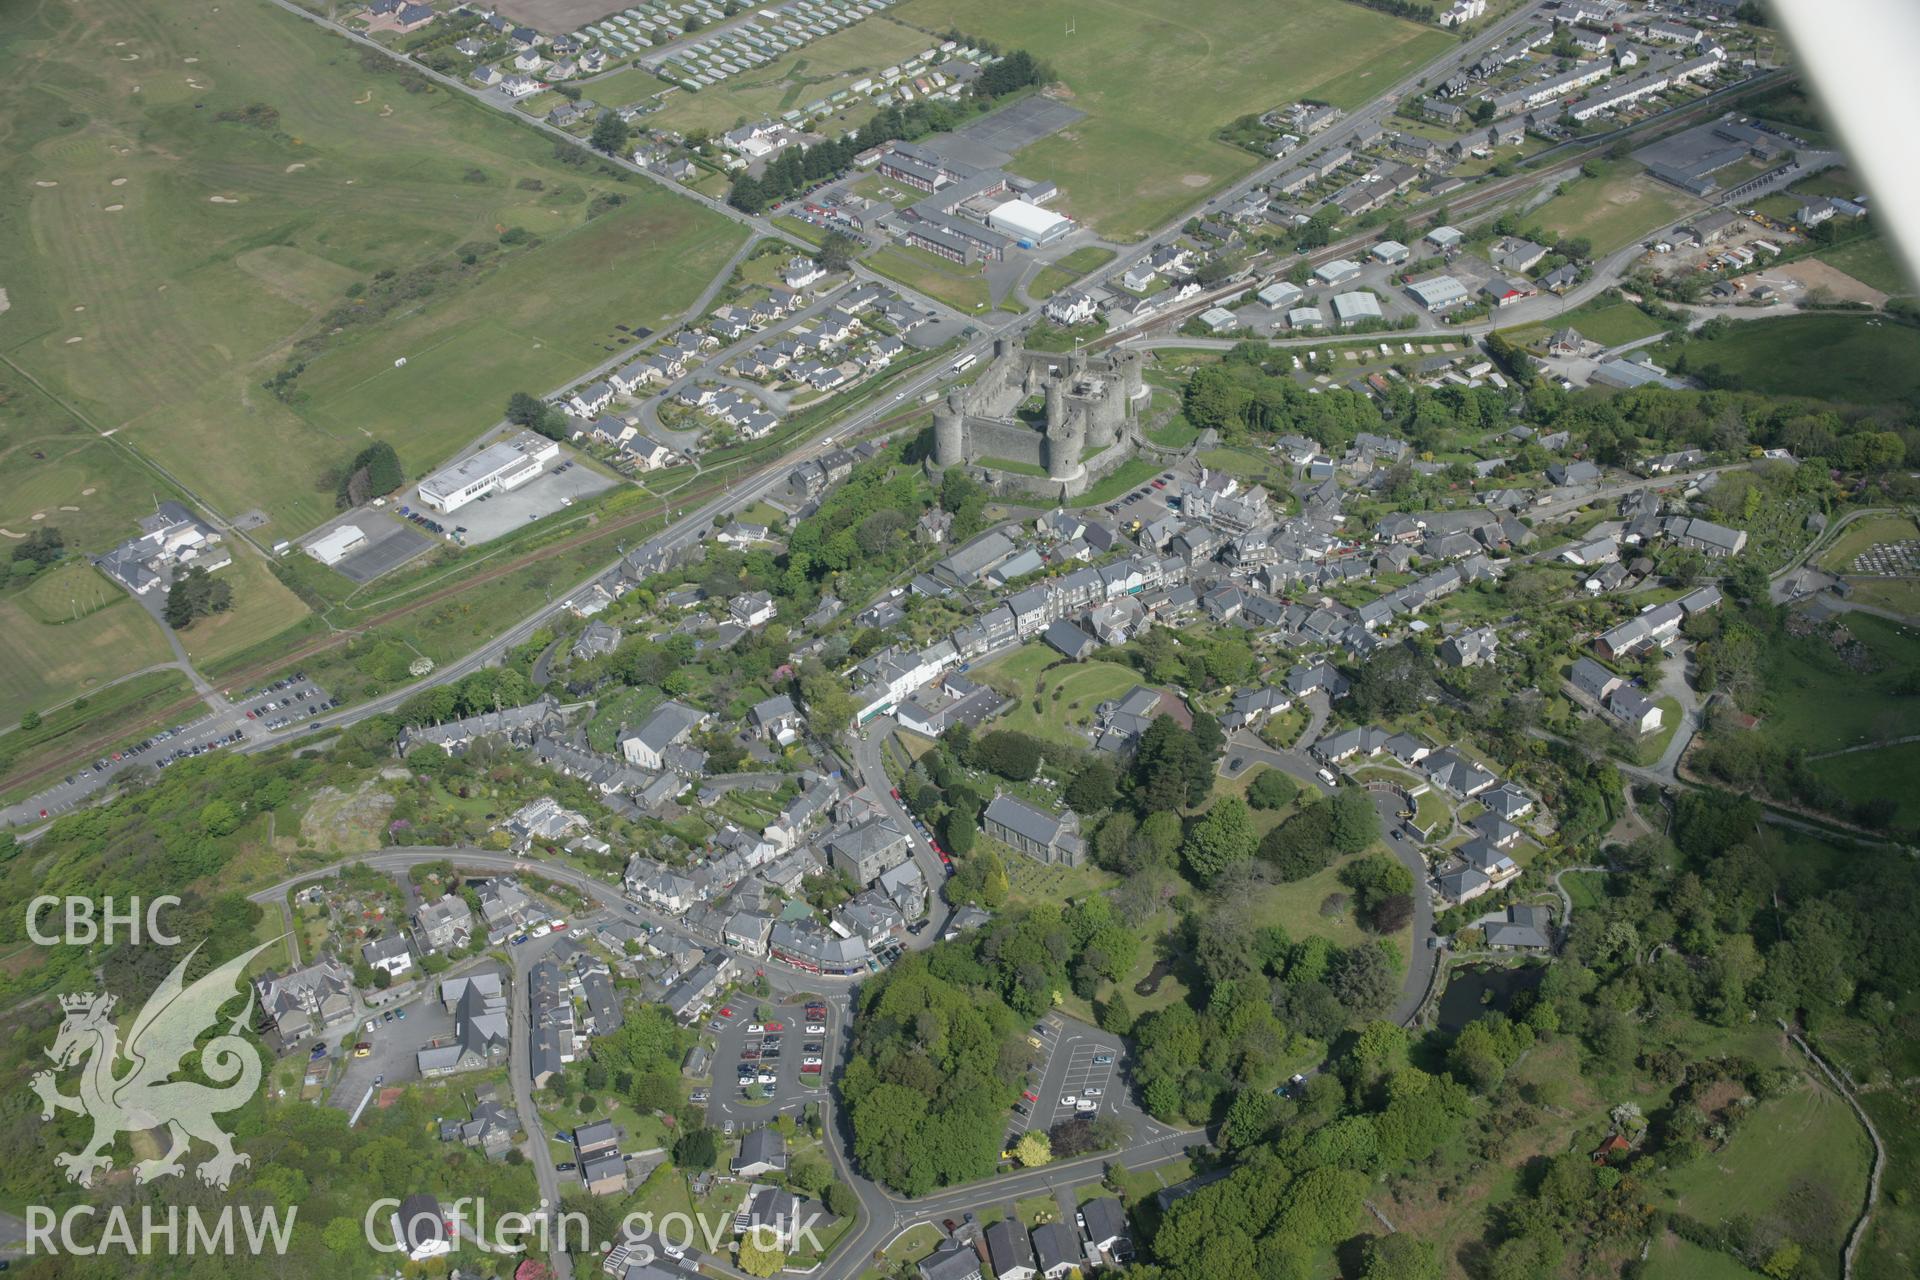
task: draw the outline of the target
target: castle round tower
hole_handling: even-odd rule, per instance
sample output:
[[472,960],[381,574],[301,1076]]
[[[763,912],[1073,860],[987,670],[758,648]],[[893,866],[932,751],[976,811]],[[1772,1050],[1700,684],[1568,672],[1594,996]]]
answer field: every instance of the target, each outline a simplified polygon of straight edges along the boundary
[[1045,451],[1049,478],[1060,480],[1073,477],[1081,473],[1081,458],[1086,442],[1085,419],[1068,402],[1068,385],[1057,379],[1049,381],[1046,394],[1047,423]]
[[964,416],[957,387],[934,409],[934,460],[939,467],[961,466],[965,460],[965,435]]

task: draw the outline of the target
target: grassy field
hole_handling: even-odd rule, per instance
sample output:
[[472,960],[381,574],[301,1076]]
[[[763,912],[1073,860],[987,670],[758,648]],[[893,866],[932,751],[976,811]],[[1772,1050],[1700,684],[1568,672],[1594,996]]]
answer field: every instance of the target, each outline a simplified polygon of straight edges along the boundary
[[1022,175],[1059,182],[1062,208],[1112,238],[1137,238],[1256,164],[1254,155],[1213,139],[1215,130],[1244,114],[1261,112],[1308,95],[1348,109],[1376,96],[1452,45],[1449,35],[1336,0],[1293,0],[1285,6],[1240,4],[1230,0],[1109,0],[1011,5],[995,0],[910,0],[894,12],[900,20],[930,31],[960,30],[1010,48],[1024,48],[1052,66],[1086,119],[1021,151],[1011,166]]
[[[434,467],[492,422],[515,389],[545,392],[617,354],[624,338],[613,326],[663,328],[707,285],[741,240],[733,225],[670,193],[634,190],[629,203],[514,259],[451,306],[434,307],[380,327],[317,360],[300,381],[312,400],[305,415],[332,433],[344,435],[366,422],[404,422],[404,429],[382,432],[394,441],[410,475]],[[395,351],[408,353],[405,368],[392,367]]]
[[665,90],[667,86],[657,76],[636,66],[631,65],[579,84],[583,95],[605,106],[617,107],[644,101]]
[[1759,729],[1786,747],[1799,746],[1813,753],[1910,734],[1920,710],[1920,696],[1901,692],[1907,673],[1920,667],[1920,636],[1913,628],[1871,615],[1852,613],[1845,617],[1846,626],[1871,650],[1878,669],[1864,676],[1839,662],[1821,642],[1813,638],[1774,648],[1766,675],[1767,716]]
[[1528,325],[1508,332],[1510,339],[1526,344],[1543,341],[1558,328],[1572,326],[1589,340],[1612,347],[1661,333],[1663,327],[1638,307],[1628,302],[1596,299],[1560,316],[1553,324]]
[[[0,55],[0,117],[11,127],[0,163],[0,260],[10,301],[0,355],[73,407],[92,435],[111,430],[225,515],[264,509],[274,537],[301,533],[332,511],[323,475],[377,435],[392,440],[410,471],[422,470],[495,418],[508,376],[557,382],[583,369],[614,320],[639,324],[683,306],[732,242],[731,224],[660,192],[558,162],[551,141],[463,97],[433,88],[269,5],[163,6],[107,0],[92,5],[21,5]],[[426,266],[446,267],[444,281],[379,320],[348,328],[308,372],[310,404],[284,405],[261,386],[350,289]],[[577,238],[597,197],[618,190],[628,201]],[[501,234],[518,226],[542,242],[499,254]],[[404,354],[414,378],[364,385]],[[12,513],[17,499],[0,488],[0,509]]]
[[[1801,1090],[1764,1103],[1740,1125],[1726,1147],[1660,1179],[1677,1209],[1712,1224],[1736,1214],[1778,1212],[1803,1221],[1815,1234],[1792,1233],[1811,1251],[1835,1249],[1862,1201],[1871,1155],[1867,1137],[1849,1108],[1837,1096],[1809,1084]],[[1813,1205],[1831,1206],[1831,1213],[1818,1212]]]
[[197,667],[218,662],[259,645],[302,623],[311,614],[304,602],[277,579],[262,558],[247,552],[235,551],[233,564],[218,573],[233,585],[233,607],[226,612],[200,618],[178,636]]
[[30,731],[11,726],[0,737],[0,774],[37,753],[81,740],[83,735],[106,735],[120,725],[135,723],[142,715],[179,699],[189,690],[185,675],[171,668],[132,677],[55,710],[42,712],[41,725]]
[[1659,228],[1667,226],[1700,207],[1700,203],[1644,174],[1638,165],[1628,161],[1611,162],[1611,171],[1599,178],[1583,178],[1572,183],[1564,194],[1558,195],[1529,215],[1529,225],[1538,225],[1559,235],[1589,238],[1596,254],[1610,253]]
[[1715,366],[1741,388],[1768,394],[1803,395],[1844,402],[1866,404],[1896,402],[1920,393],[1920,329],[1859,315],[1817,314],[1739,323],[1718,340],[1689,340],[1681,348],[1692,371]]
[[1908,517],[1894,515],[1865,518],[1851,522],[1840,535],[1817,559],[1817,566],[1831,572],[1848,573],[1855,559],[1877,543],[1902,541],[1920,538],[1920,528]]
[[[871,18],[812,43],[764,67],[751,69],[716,86],[694,93],[683,89],[671,94],[662,108],[645,119],[648,127],[693,131],[723,132],[746,122],[780,114],[827,98],[854,81],[938,44],[925,33],[883,18]],[[864,125],[875,109],[863,102],[852,110],[848,126]],[[617,104],[619,97],[603,97],[595,85],[586,89],[598,101]],[[665,85],[655,78],[655,89]]]
[[1089,273],[1113,260],[1114,251],[1098,246],[1085,246],[1066,255],[1037,274],[1027,291],[1032,298],[1040,299],[1049,297]]
[[[125,594],[73,621],[51,624],[41,620],[46,601],[37,599],[31,606],[20,594],[0,598],[0,634],[5,636],[6,661],[0,663],[0,722],[15,723],[24,712],[86,692],[116,678],[171,659],[173,655],[157,622],[137,603]],[[68,569],[55,572],[64,579]]]
[[1874,236],[1851,242],[1818,255],[1821,260],[1872,287],[1893,296],[1912,295],[1918,292],[1912,277],[1901,265],[1884,239]]
[[[1132,669],[1107,662],[1066,663],[1056,651],[1035,641],[975,672],[975,676],[1019,701],[996,725],[1084,748],[1087,739],[1076,730],[1091,724],[1095,708],[1102,702],[1118,698],[1143,681]],[[1034,710],[1034,699],[1041,701],[1041,711]]]
[[920,291],[964,313],[971,314],[985,309],[992,299],[983,271],[976,267],[966,267],[920,249],[903,245],[888,245],[867,257],[864,262],[873,270]]
[[1667,1233],[1652,1245],[1643,1274],[1646,1280],[1750,1280],[1758,1274],[1726,1253],[1710,1250]]
[[[1338,945],[1346,946],[1356,944],[1370,937],[1354,919],[1351,910],[1345,907],[1329,913],[1323,908],[1336,895],[1344,899],[1350,897],[1350,891],[1338,879],[1339,870],[1352,859],[1342,859],[1337,863],[1303,880],[1265,886],[1260,892],[1257,906],[1249,917],[1264,925],[1280,925],[1295,941],[1310,936],[1324,937]],[[1391,939],[1398,944],[1403,967],[1412,933],[1410,925]]]
[[1920,743],[1907,743],[1832,757],[1812,763],[1811,767],[1815,775],[1832,785],[1847,802],[1856,803],[1885,797],[1897,800],[1894,822],[1900,826],[1920,825],[1920,797],[1913,789],[1913,779],[1920,776]]
[[1920,618],[1920,582],[1910,579],[1860,579],[1855,582],[1853,599],[1859,603],[1892,610],[1910,617]]

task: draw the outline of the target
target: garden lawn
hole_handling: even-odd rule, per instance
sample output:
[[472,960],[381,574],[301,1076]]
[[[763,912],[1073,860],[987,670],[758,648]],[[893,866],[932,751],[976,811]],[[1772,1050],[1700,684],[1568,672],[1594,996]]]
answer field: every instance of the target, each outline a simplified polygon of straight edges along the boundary
[[1619,161],[1602,177],[1576,179],[1565,191],[1531,213],[1525,221],[1560,236],[1589,238],[1595,254],[1605,255],[1678,220],[1700,207],[1700,203],[1646,175],[1635,162]]
[[1063,188],[1059,206],[1111,239],[1137,239],[1259,163],[1253,154],[1213,139],[1214,132],[1242,115],[1265,111],[1303,96],[1351,109],[1384,91],[1455,43],[1448,34],[1338,0],[1290,0],[1285,6],[1244,4],[1234,0],[1081,0],[1013,5],[999,0],[909,0],[890,15],[925,31],[958,30],[1008,48],[1023,48],[1055,69],[1071,103],[1088,117],[1017,152],[1010,168],[1026,177],[1054,180]]
[[1714,368],[1739,388],[1765,394],[1810,396],[1839,402],[1869,404],[1898,402],[1920,393],[1920,329],[1865,315],[1814,314],[1736,323],[1720,339],[1691,339],[1680,347],[1690,373]]
[[1819,752],[1904,736],[1912,732],[1920,706],[1920,696],[1901,692],[1907,673],[1920,668],[1920,638],[1911,627],[1858,612],[1845,615],[1845,624],[1872,652],[1879,669],[1867,675],[1858,674],[1831,656],[1820,641],[1812,637],[1795,643],[1778,642],[1764,670],[1766,717],[1760,729],[1782,745]]
[[[1251,917],[1259,925],[1279,925],[1296,941],[1309,936],[1321,936],[1341,946],[1349,946],[1371,938],[1354,919],[1349,906],[1330,916],[1321,914],[1322,905],[1332,894],[1350,898],[1350,891],[1338,880],[1338,870],[1352,859],[1342,859],[1333,865],[1303,880],[1263,886],[1257,894],[1258,903]],[[1411,926],[1395,937],[1404,963],[1411,931]]]
[[[0,256],[11,306],[0,329],[0,355],[72,408],[90,431],[152,459],[219,514],[266,513],[265,541],[299,535],[333,513],[326,473],[374,438],[389,438],[416,475],[496,420],[511,380],[534,379],[537,392],[584,372],[614,322],[650,324],[688,303],[742,233],[723,218],[646,184],[560,163],[552,140],[464,96],[430,85],[272,5],[180,6],[104,0],[82,6],[38,4],[22,7],[0,52],[0,115],[13,127],[0,158]],[[342,330],[298,382],[290,404],[262,387],[351,287],[430,264],[449,268],[443,283],[386,317]],[[588,223],[594,197],[618,191],[628,203]],[[517,226],[543,242],[501,252],[500,234]],[[125,520],[149,507],[153,481],[118,508]],[[0,485],[0,512],[15,505]]]

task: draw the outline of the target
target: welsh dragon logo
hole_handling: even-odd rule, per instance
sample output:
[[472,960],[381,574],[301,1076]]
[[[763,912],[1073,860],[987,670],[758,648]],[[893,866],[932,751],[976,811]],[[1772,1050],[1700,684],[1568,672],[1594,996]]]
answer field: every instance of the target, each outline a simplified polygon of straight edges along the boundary
[[[203,1032],[217,1024],[220,1007],[232,998],[245,967],[269,942],[233,958],[187,987],[182,977],[198,946],[169,973],[134,1019],[123,1050],[111,1014],[116,997],[94,992],[61,996],[65,1016],[49,1054],[57,1068],[36,1073],[31,1084],[43,1102],[43,1121],[63,1109],[91,1117],[95,1127],[90,1141],[82,1151],[54,1157],[71,1181],[90,1188],[98,1171],[113,1167],[108,1150],[118,1133],[166,1128],[171,1145],[163,1154],[136,1165],[136,1180],[142,1183],[182,1173],[192,1138],[212,1146],[216,1154],[197,1165],[201,1181],[224,1190],[238,1168],[250,1162],[212,1118],[242,1105],[257,1091],[262,1071],[259,1052],[239,1033],[253,999],[228,1026],[199,1049],[199,1072],[221,1087],[175,1078]],[[81,1065],[77,1097],[57,1092],[56,1073]],[[122,1057],[133,1066],[129,1073],[118,1074]]]

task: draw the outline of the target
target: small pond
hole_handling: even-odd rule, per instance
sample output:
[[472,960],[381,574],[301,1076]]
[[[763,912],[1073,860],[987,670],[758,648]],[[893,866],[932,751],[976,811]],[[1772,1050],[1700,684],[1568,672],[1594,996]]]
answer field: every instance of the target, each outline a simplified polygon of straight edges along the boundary
[[1445,1032],[1455,1032],[1486,1012],[1507,1010],[1517,996],[1538,986],[1546,974],[1546,964],[1525,964],[1511,967],[1494,965],[1462,965],[1452,970],[1438,1006],[1436,1020],[1438,1027]]

